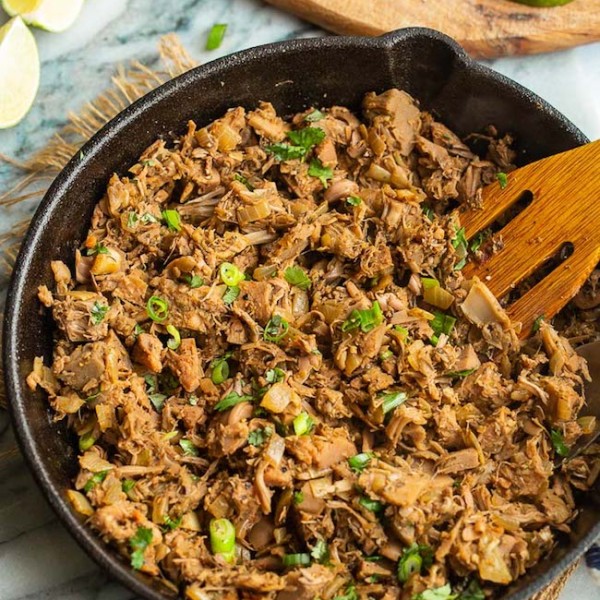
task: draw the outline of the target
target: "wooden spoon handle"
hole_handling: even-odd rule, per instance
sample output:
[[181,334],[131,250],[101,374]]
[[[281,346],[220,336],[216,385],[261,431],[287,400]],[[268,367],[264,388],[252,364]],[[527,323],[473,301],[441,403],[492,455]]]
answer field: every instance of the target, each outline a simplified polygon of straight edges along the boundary
[[343,34],[378,35],[400,28],[414,26],[429,27],[444,32],[457,40],[474,57],[494,57],[515,54],[527,54],[545,52],[593,42],[600,39],[600,0],[578,0],[563,6],[551,8],[533,7],[515,3],[508,0],[384,0],[279,0],[266,0],[273,4],[333,32]]

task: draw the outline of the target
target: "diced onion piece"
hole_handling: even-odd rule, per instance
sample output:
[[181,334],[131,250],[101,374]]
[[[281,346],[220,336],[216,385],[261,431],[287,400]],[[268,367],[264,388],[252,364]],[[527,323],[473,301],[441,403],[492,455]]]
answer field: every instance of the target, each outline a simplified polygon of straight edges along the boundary
[[180,527],[187,530],[194,531],[201,531],[200,523],[198,517],[196,513],[191,511],[186,513],[182,516]]
[[596,428],[596,417],[592,416],[585,416],[578,419],[577,418],[577,422],[582,430],[583,434],[587,435],[593,433]]
[[377,181],[385,183],[389,182],[391,178],[391,173],[382,167],[374,163],[371,163],[366,173],[366,176]]
[[290,386],[283,382],[279,382],[270,387],[270,388],[265,394],[261,402],[260,406],[273,413],[278,414],[283,412],[291,401],[299,405],[300,401],[300,398]]
[[96,413],[99,427],[102,432],[104,432],[110,428],[113,424],[114,411],[113,407],[107,404],[98,404],[95,408]]
[[93,265],[90,270],[91,273],[95,275],[105,275],[114,273],[120,270],[121,264],[121,255],[117,251],[107,247],[108,253],[99,253],[95,256]]
[[94,515],[94,510],[92,506],[85,496],[81,493],[75,490],[69,489],[67,492],[67,497],[71,503],[75,511],[87,517]]
[[271,209],[267,199],[260,199],[258,202],[241,207],[237,210],[238,221],[241,226],[266,218],[271,214]]
[[61,412],[67,414],[74,414],[85,404],[84,400],[80,398],[74,394],[70,394],[67,396],[58,396],[53,399],[53,406],[57,412]]
[[79,459],[80,466],[85,469],[94,473],[113,469],[114,465],[104,459],[94,450],[91,450],[84,453]]
[[267,280],[272,278],[276,275],[277,271],[277,267],[272,265],[258,267],[254,270],[253,274],[253,278],[258,281],[262,281]]

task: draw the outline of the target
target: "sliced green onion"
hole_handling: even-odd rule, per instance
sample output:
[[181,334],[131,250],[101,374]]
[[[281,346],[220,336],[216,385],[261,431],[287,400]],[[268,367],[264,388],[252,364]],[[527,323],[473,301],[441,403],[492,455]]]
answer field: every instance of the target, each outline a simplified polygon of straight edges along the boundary
[[204,284],[204,282],[203,278],[197,275],[185,275],[184,279],[192,289],[198,288]]
[[435,312],[433,320],[429,321],[429,324],[433,330],[432,342],[436,345],[439,340],[439,336],[443,333],[449,336],[456,322],[456,318],[453,317],[440,312]]
[[169,313],[167,301],[164,300],[157,296],[151,296],[148,300],[146,306],[146,311],[149,317],[154,321],[158,323],[164,322],[167,318]]
[[179,444],[183,451],[185,455],[190,456],[198,456],[199,452],[198,448],[190,440],[184,439],[179,440]]
[[162,216],[169,230],[175,231],[177,232],[181,231],[181,218],[177,210],[171,209],[167,209],[162,212]]
[[416,573],[420,573],[423,567],[427,568],[431,566],[433,562],[433,550],[428,546],[414,543],[404,550],[398,562],[397,573],[398,580],[402,583],[406,583],[412,574]]
[[311,565],[311,556],[307,553],[298,553],[296,554],[285,554],[283,557],[283,565],[286,567],[303,567]]
[[90,491],[97,485],[101,483],[106,477],[110,470],[105,470],[92,475],[85,484],[83,489],[86,493]]
[[328,564],[330,557],[330,553],[329,548],[327,544],[323,539],[319,539],[311,551],[310,555],[315,562],[322,564]]
[[350,196],[346,199],[346,203],[352,206],[358,206],[362,203],[362,199],[360,197],[356,196]]
[[342,323],[341,330],[345,332],[360,328],[362,332],[367,333],[383,322],[383,314],[378,301],[374,301],[370,309],[358,310],[353,310],[350,314],[349,318]]
[[314,426],[314,420],[307,412],[303,411],[295,417],[293,421],[293,425],[294,431],[297,436],[306,435],[311,431]]
[[425,277],[421,277],[421,282],[424,290],[431,289],[440,285],[438,280],[434,278]]
[[348,463],[351,469],[357,472],[362,472],[369,464],[373,456],[369,451],[364,453],[360,453],[348,459]]
[[403,339],[406,339],[409,333],[409,330],[405,327],[398,325],[394,327],[394,331],[398,332]]
[[505,189],[507,187],[508,183],[508,177],[506,173],[502,172],[497,172],[496,177],[499,183],[501,189]]
[[468,369],[457,371],[449,372],[445,374],[445,375],[449,377],[460,378],[466,377],[471,374],[477,370],[476,368],[471,368],[473,369]]
[[171,350],[175,350],[180,347],[181,342],[181,338],[179,330],[175,326],[171,325],[167,325],[166,329],[168,333],[173,337],[167,341],[167,345]]
[[149,213],[144,213],[140,218],[141,222],[144,224],[148,224],[157,223],[158,219],[153,215]]
[[206,47],[206,51],[212,51],[218,49],[221,45],[225,35],[228,25],[223,23],[219,23],[212,26],[207,38]]
[[285,337],[289,328],[289,324],[284,318],[279,315],[274,315],[268,322],[265,327],[263,335],[264,340],[277,343]]
[[383,505],[380,501],[371,499],[367,497],[361,497],[359,500],[359,504],[368,510],[374,513],[380,513],[383,509]]
[[460,593],[459,600],[486,600],[486,597],[477,580],[473,578],[468,584],[464,590]]
[[233,264],[228,262],[225,262],[221,264],[219,271],[221,279],[223,283],[230,287],[238,286],[239,283],[244,280],[245,276],[243,272],[239,268]]
[[284,278],[290,285],[294,285],[302,290],[307,290],[311,286],[312,282],[305,272],[301,267],[296,266],[292,266],[287,268],[284,273]]
[[412,596],[411,600],[454,600],[457,598],[457,594],[453,594],[449,582],[443,586],[435,588],[431,588]]
[[451,243],[456,252],[458,259],[457,263],[454,266],[454,270],[461,270],[465,266],[467,258],[468,252],[468,242],[466,238],[465,229],[466,228],[462,227],[458,229],[457,228],[455,237],[452,239]]
[[157,411],[161,411],[163,407],[165,401],[167,397],[165,394],[159,393],[149,393],[148,396],[149,399]]
[[122,492],[127,493],[132,490],[136,483],[136,481],[132,479],[125,479],[122,483]]
[[388,349],[380,354],[380,357],[381,361],[385,361],[392,357],[393,356],[393,352],[392,351]]
[[79,450],[82,452],[89,450],[94,444],[96,442],[96,438],[94,437],[93,432],[89,432],[82,435],[79,439]]
[[214,410],[221,412],[229,409],[238,404],[242,402],[250,401],[254,398],[249,395],[241,395],[235,392],[231,392],[228,394],[215,405]]
[[304,494],[302,491],[298,491],[293,493],[293,500],[295,505],[301,504],[304,500]]
[[211,547],[213,554],[222,556],[227,562],[232,563],[235,559],[235,547],[236,533],[235,528],[232,522],[225,518],[219,519],[212,519],[209,524],[209,535]]
[[226,289],[224,294],[222,298],[224,303],[229,306],[236,300],[240,293],[240,288],[236,286],[228,286]]
[[383,400],[381,406],[384,415],[391,411],[406,401],[408,397],[406,393],[402,391],[397,391],[383,395]]
[[285,373],[282,369],[275,367],[277,368],[266,370],[265,377],[268,383],[273,384],[282,381],[285,377]]
[[229,363],[228,365],[227,359],[230,355],[226,355],[226,356],[216,360],[211,363],[212,367],[211,380],[215,385],[219,385],[226,381],[229,376],[230,372]]

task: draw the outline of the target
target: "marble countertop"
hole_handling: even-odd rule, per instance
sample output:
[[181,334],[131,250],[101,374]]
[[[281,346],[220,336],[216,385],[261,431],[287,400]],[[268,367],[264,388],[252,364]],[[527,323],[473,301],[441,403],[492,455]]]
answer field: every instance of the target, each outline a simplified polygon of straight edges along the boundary
[[[0,153],[22,160],[42,146],[64,122],[68,111],[76,111],[106,88],[117,64],[134,58],[151,65],[156,61],[156,47],[159,36],[175,31],[193,57],[202,62],[251,46],[289,38],[323,35],[321,31],[256,0],[87,0],[75,27],[60,35],[36,31],[42,62],[41,88],[33,109],[16,128],[0,131]],[[133,594],[112,581],[87,558],[58,521],[45,502],[19,457],[0,463],[0,600],[125,600],[134,598]],[[592,139],[600,138],[600,43],[563,52],[523,58],[507,58],[490,61],[491,66],[535,91],[563,112]],[[600,596],[600,591],[584,568],[579,568],[561,595],[561,600],[593,600]],[[35,210],[36,200],[10,207],[0,207],[0,234],[9,230],[15,223]],[[203,50],[207,32],[218,21],[229,25],[223,45],[217,51],[208,53]],[[0,411],[0,453],[12,446],[13,440],[6,414]],[[0,161],[0,196],[16,182],[16,171]],[[0,281],[0,290],[6,287],[6,281]],[[0,14],[0,24],[7,18]]]

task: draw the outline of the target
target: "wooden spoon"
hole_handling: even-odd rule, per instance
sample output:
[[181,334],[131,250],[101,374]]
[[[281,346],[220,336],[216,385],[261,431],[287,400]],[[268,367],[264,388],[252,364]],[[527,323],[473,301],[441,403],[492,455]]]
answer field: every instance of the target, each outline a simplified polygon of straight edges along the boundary
[[508,307],[508,313],[512,320],[522,322],[521,338],[527,338],[536,319],[541,316],[550,319],[576,294],[600,260],[600,140],[535,162],[508,173],[505,187],[498,181],[483,189],[483,208],[467,210],[461,213],[461,220],[468,240],[494,222],[527,191],[533,195],[532,203],[499,231],[504,246],[482,263],[470,262],[464,268],[465,277],[470,278],[477,275],[499,299],[557,253],[567,243],[574,247],[571,255],[520,298]]

